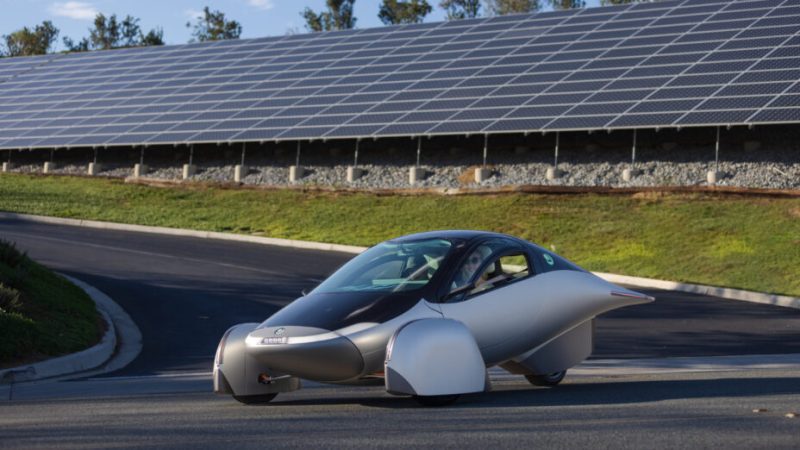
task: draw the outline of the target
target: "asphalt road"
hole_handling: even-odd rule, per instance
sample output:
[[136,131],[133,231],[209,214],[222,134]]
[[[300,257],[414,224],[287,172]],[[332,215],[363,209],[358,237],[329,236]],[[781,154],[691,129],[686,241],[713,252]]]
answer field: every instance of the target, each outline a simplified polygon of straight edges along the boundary
[[800,311],[672,292],[646,291],[658,298],[654,303],[624,309],[599,317],[595,358],[705,357],[711,355],[786,354],[793,367],[706,372],[651,372],[608,375],[574,372],[556,389],[531,388],[521,377],[493,375],[494,392],[463,397],[455,406],[439,409],[420,409],[414,400],[389,396],[380,388],[337,387],[308,383],[299,391],[281,395],[267,407],[246,407],[228,398],[211,395],[208,374],[217,340],[230,324],[262,320],[306,288],[314,286],[351,255],[215,241],[0,220],[0,238],[11,240],[43,264],[94,285],[117,301],[139,325],[144,338],[142,354],[128,367],[104,376],[65,382],[0,386],[0,396],[14,399],[0,403],[0,448],[218,447],[470,447],[641,448],[712,447],[799,448],[800,420],[784,417],[789,412],[800,412],[800,360],[791,354],[800,353]]
[[[11,240],[42,264],[91,284],[107,294],[125,309],[143,332],[143,351],[134,362],[114,375],[143,375],[185,370],[208,371],[219,339],[226,329],[236,323],[262,321],[279,308],[298,296],[302,289],[313,287],[353,255],[223,241],[93,229],[0,219],[0,238]],[[656,297],[656,302],[617,310],[600,317],[597,322],[597,337],[594,358],[643,358],[689,356],[800,353],[800,311],[676,292],[641,290]]]
[[403,448],[574,448],[578,449],[725,448],[796,449],[800,443],[800,418],[787,418],[785,414],[800,410],[800,379],[796,371],[741,371],[665,375],[609,377],[568,377],[563,384],[553,389],[535,388],[520,380],[495,383],[494,392],[463,397],[456,405],[443,408],[421,408],[411,398],[391,397],[379,388],[311,387],[278,397],[272,404],[261,406],[243,406],[229,398],[212,396],[208,391],[16,402],[0,405],[0,448],[82,449],[97,448]]

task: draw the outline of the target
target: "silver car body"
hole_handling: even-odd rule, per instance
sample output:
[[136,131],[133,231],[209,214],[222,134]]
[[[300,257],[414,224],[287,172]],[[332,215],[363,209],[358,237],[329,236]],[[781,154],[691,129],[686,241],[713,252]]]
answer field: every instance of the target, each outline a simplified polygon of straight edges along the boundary
[[614,285],[577,267],[576,270],[553,270],[528,276],[457,302],[433,301],[421,297],[407,310],[384,322],[361,322],[333,329],[266,322],[260,325],[253,323],[234,326],[222,338],[214,364],[214,388],[217,393],[233,395],[238,398],[292,391],[300,387],[300,379],[340,384],[384,384],[388,393],[423,396],[439,396],[477,392],[490,389],[486,368],[497,365],[513,373],[531,375],[542,375],[564,371],[586,359],[593,351],[594,319],[600,314],[617,308],[653,301],[651,297]]

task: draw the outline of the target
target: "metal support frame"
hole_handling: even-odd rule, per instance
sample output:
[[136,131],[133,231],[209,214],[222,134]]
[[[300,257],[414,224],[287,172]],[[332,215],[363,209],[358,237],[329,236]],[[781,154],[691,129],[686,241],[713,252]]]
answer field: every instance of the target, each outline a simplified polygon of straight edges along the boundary
[[194,144],[190,144],[189,162],[188,163],[189,165],[193,165],[194,146]]
[[636,153],[637,133],[637,129],[634,129],[633,132],[632,154],[631,164],[631,168],[633,168],[635,164],[636,160]]
[[560,132],[556,131],[555,147],[554,152],[554,168],[557,168],[558,162],[559,149],[560,139]]
[[96,164],[97,164],[97,162],[98,152],[96,147],[93,147],[93,163]]
[[354,155],[354,167],[357,167],[358,165],[359,147],[360,139],[356,139]]
[[8,150],[8,163],[11,163],[12,150]]
[[140,152],[140,165],[143,166],[144,164],[144,156],[145,148],[146,147],[142,146]]
[[418,138],[418,143],[416,157],[416,167],[418,167],[420,166],[421,146],[421,141],[422,137],[420,135]]
[[299,168],[300,162],[301,142],[302,141],[298,141],[297,143],[296,154],[296,161],[295,166]]
[[716,133],[715,155],[715,172],[719,172],[718,166],[719,162],[720,137],[720,128],[721,127],[717,126]]
[[486,133],[484,141],[483,154],[483,167],[485,167],[487,163],[488,147],[488,141],[489,135],[487,134]]
[[242,144],[241,159],[241,164],[242,168],[245,164],[246,146],[246,142],[243,142]]
[[51,148],[50,153],[50,162],[52,163],[54,159],[54,156],[55,148]]

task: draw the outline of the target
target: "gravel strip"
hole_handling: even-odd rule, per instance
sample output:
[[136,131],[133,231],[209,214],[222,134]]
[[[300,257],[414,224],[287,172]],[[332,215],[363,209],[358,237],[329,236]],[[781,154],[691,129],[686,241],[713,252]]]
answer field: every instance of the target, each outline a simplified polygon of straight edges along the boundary
[[[558,165],[561,175],[553,180],[546,180],[546,171],[552,164],[552,154],[542,151],[499,152],[489,158],[490,177],[479,184],[474,182],[474,168],[481,166],[481,155],[458,148],[427,156],[421,166],[428,174],[414,186],[448,188],[486,186],[492,187],[526,185],[628,187],[683,186],[705,186],[707,172],[717,169],[720,174],[717,186],[786,189],[800,189],[800,146],[790,149],[727,152],[717,166],[707,149],[682,150],[671,148],[650,149],[652,159],[642,158],[633,165],[635,172],[630,182],[622,179],[623,170],[632,167],[627,152],[602,150],[587,146],[584,151],[562,156]],[[303,159],[305,174],[295,185],[376,189],[392,189],[408,187],[409,168],[414,164],[408,155],[389,151],[366,156],[367,163],[358,165],[365,173],[351,184],[346,181],[347,167],[352,164],[351,158],[326,155],[309,155]],[[275,157],[252,157],[247,161],[248,171],[242,182],[248,185],[288,186],[290,158]],[[229,182],[233,180],[235,163],[231,160],[197,161],[197,173],[190,178],[198,181]],[[150,179],[179,180],[182,176],[182,166],[174,161],[154,161],[147,174]],[[132,167],[122,164],[104,163],[98,176],[125,177],[132,175]],[[65,164],[56,168],[52,173],[67,174],[86,174],[86,164]],[[27,164],[14,167],[13,172],[42,173],[42,164]]]

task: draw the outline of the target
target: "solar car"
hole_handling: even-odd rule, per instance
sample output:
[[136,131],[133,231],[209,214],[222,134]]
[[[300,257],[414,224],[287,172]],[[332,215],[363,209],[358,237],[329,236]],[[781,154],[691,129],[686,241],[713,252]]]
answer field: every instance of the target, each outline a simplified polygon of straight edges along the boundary
[[425,405],[450,404],[462,394],[490,391],[491,384],[487,369],[496,365],[539,386],[557,386],[569,368],[588,358],[593,349],[595,317],[609,310],[652,301],[652,297],[611,284],[542,247],[508,235],[476,231],[436,231],[405,236],[377,244],[350,260],[314,289],[286,306],[261,323],[246,323],[233,326],[224,333],[216,353],[213,369],[214,391],[247,404],[270,402],[278,393],[300,389],[301,379],[344,385],[383,385],[389,394],[412,396]]

